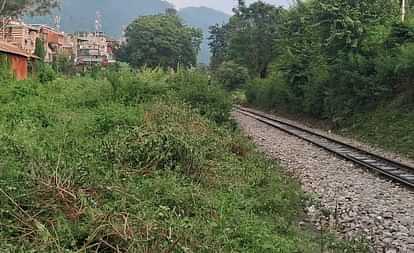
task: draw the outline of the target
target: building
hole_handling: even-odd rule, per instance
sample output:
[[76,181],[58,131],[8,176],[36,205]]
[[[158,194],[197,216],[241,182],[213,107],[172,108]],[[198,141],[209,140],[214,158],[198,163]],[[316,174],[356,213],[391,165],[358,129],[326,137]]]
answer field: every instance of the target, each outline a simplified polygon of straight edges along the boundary
[[25,50],[24,50],[10,43],[4,41],[0,41],[0,55],[5,56],[9,64],[11,69],[15,76],[17,80],[24,80],[28,78],[29,72],[29,62],[39,58],[27,53]]
[[35,53],[37,39],[41,39],[43,41],[46,55],[45,56],[45,62],[52,63],[60,53],[64,51],[65,39],[64,33],[58,31],[51,27],[41,24],[32,24],[28,25],[21,21],[10,20],[8,21],[0,22],[1,29],[0,30],[0,39],[6,42],[14,45],[23,50],[28,54],[31,55]]
[[108,63],[111,64],[115,63],[116,62],[115,55],[115,51],[120,48],[120,42],[117,40],[113,39],[109,37],[106,38],[107,42],[107,51]]
[[73,62],[74,62],[77,57],[78,38],[72,34],[65,34],[64,39],[64,41],[62,49],[62,55],[63,55],[68,58]]
[[43,41],[46,55],[45,56],[45,62],[50,63],[54,62],[59,54],[63,52],[63,48],[65,41],[65,37],[64,33],[57,31],[53,28],[45,25],[41,25],[36,24],[30,26],[36,28],[39,30],[38,37],[39,38]]
[[73,34],[66,34],[46,25],[40,24],[32,24],[28,25],[21,21],[9,20],[5,21],[0,21],[0,40],[13,45],[24,51],[29,55],[34,55],[37,41],[43,41],[43,46],[45,50],[44,62],[49,63],[55,62],[58,56],[62,55],[68,58],[74,63],[78,65],[103,65],[110,64],[115,62],[114,52],[119,45],[119,42],[106,36],[103,32],[77,32]]
[[73,35],[77,38],[77,52],[76,63],[80,65],[104,65],[115,62],[113,52],[114,46],[116,45],[115,40],[109,38],[102,32],[77,32]]
[[34,54],[35,49],[36,45],[36,39],[38,38],[40,29],[24,23],[20,21],[9,20],[5,21],[0,21],[0,27],[1,25],[0,34],[0,40],[1,40],[14,45],[19,48],[23,50],[28,54]]

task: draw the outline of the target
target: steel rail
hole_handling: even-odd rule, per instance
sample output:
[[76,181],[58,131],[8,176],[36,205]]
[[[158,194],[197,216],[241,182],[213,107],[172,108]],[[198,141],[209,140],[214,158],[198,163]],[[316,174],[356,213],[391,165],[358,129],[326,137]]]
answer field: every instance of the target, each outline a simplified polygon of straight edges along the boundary
[[408,165],[392,160],[343,142],[299,126],[248,108],[237,106],[236,111],[242,114],[265,124],[276,128],[313,144],[319,147],[364,167],[377,172],[398,182],[410,187],[414,187],[414,168]]

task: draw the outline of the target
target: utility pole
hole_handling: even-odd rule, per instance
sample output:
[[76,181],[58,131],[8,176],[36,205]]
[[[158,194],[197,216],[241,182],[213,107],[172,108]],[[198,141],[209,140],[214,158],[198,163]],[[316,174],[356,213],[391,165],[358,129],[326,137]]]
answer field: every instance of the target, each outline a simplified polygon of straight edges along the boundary
[[5,23],[6,22],[4,16],[2,19],[2,40],[5,41],[6,40],[5,33],[6,28]]
[[100,11],[97,11],[96,14],[95,25],[95,29],[97,35],[100,31],[101,33],[102,27],[102,15]]
[[61,21],[61,16],[58,16],[58,15],[54,17],[54,23],[55,27],[58,32],[60,31]]
[[3,1],[0,8],[0,15],[2,18],[2,38],[3,40],[7,39],[5,37],[6,24],[5,26],[6,19],[4,14],[3,13],[4,9],[5,10],[7,2],[7,0],[3,0]]

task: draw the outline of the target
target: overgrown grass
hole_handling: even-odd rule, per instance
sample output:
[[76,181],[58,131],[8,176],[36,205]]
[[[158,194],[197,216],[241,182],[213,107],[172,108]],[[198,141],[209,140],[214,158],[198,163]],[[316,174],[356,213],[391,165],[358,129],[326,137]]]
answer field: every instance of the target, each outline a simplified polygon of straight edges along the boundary
[[382,106],[373,111],[359,114],[357,114],[350,119],[351,125],[346,125],[342,130],[344,133],[352,135],[360,139],[365,142],[373,144],[387,150],[399,153],[408,157],[414,160],[414,112],[411,108],[406,110],[401,107],[397,108],[393,106]]
[[[41,85],[34,81],[2,83],[0,90],[0,252],[7,252],[316,252],[320,251],[320,244],[314,235],[298,228],[296,224],[301,213],[304,198],[297,184],[282,174],[276,165],[254,151],[254,147],[247,140],[223,125],[228,124],[231,105],[227,97],[220,89],[208,85],[208,79],[195,72],[168,73],[146,70],[137,74],[124,69],[123,71],[109,74],[107,79],[96,80],[91,78],[60,79]],[[360,252],[364,249],[352,245],[339,243],[329,240],[326,247],[338,252]]]

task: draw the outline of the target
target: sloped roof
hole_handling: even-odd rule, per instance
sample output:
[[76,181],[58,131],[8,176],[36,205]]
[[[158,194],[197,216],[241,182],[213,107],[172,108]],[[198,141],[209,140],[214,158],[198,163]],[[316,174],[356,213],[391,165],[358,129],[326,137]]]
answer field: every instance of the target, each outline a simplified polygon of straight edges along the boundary
[[25,51],[21,49],[16,46],[11,44],[4,41],[0,41],[0,52],[2,52],[16,55],[23,56],[28,58],[29,56]]
[[37,56],[29,54],[25,51],[16,46],[6,42],[0,40],[0,52],[22,56],[28,58],[38,58]]

